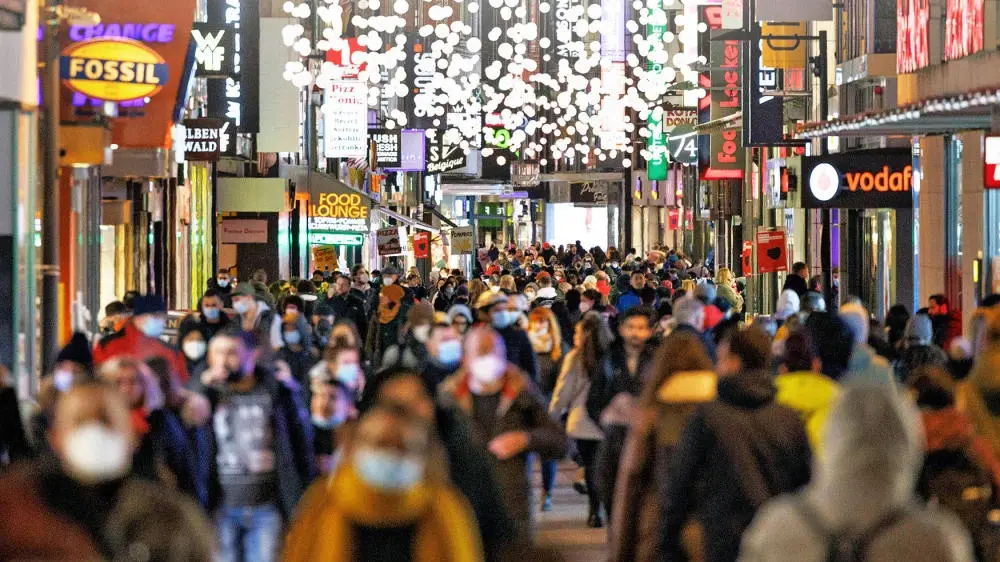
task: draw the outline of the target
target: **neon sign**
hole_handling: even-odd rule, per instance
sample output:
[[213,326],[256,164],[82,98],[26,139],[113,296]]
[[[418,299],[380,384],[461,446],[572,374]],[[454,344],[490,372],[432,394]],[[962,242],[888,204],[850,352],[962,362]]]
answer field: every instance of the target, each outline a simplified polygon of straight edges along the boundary
[[929,65],[929,0],[898,0],[897,7],[897,72],[903,74],[913,72]]
[[175,25],[171,24],[149,23],[142,24],[136,23],[104,23],[91,26],[71,26],[69,33],[70,39],[75,42],[83,41],[96,38],[122,38],[151,43],[170,43],[174,40]]
[[951,60],[961,58],[983,50],[984,46],[984,0],[947,0],[947,9],[944,59]]
[[140,42],[129,39],[113,38],[97,38],[74,44],[65,50],[60,61],[60,76],[71,89],[86,96],[108,101],[124,101],[144,98],[154,95],[161,90],[168,78],[168,68],[165,60],[154,50]]

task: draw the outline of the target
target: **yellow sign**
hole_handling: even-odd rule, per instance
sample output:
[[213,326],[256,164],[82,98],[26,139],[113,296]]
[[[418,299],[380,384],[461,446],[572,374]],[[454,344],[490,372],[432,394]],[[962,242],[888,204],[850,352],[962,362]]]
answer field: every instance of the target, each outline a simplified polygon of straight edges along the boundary
[[77,92],[95,99],[118,102],[150,97],[159,92],[168,80],[168,69],[165,59],[154,50],[143,43],[131,39],[104,37],[75,43],[64,50],[60,62],[60,75],[68,87]]
[[309,210],[309,227],[311,231],[334,232],[350,232],[367,233],[369,229],[369,206],[364,202],[359,194],[351,193],[320,193],[318,199],[318,203],[311,204]]
[[[763,65],[770,68],[781,69],[801,69],[806,67],[806,27],[805,22],[795,22],[791,23],[765,23],[761,24],[762,41],[761,41]],[[768,36],[781,37],[800,37],[797,39],[768,39]]]

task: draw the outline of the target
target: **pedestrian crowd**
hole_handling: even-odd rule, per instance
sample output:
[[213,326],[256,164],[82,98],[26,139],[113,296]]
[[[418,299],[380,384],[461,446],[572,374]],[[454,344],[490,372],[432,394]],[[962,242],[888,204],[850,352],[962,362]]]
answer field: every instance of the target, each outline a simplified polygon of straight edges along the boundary
[[608,561],[1000,561],[1000,296],[986,297],[963,335],[961,318],[940,294],[914,314],[897,304],[881,326],[856,298],[833,307],[805,264],[794,264],[771,316],[750,318],[744,311],[745,280],[666,248],[646,255],[577,244],[487,248],[469,278],[460,271],[354,267],[348,272],[315,271],[310,279],[270,282],[264,270],[240,281],[219,270],[194,310],[169,330],[165,303],[159,296],[130,294],[106,307],[100,337],[75,333],[43,376],[30,412],[23,412],[9,372],[0,368],[0,512],[0,560],[437,561],[559,560],[535,543],[537,513],[553,510],[558,463],[571,459],[579,468],[572,488],[587,498],[587,527],[607,529]]

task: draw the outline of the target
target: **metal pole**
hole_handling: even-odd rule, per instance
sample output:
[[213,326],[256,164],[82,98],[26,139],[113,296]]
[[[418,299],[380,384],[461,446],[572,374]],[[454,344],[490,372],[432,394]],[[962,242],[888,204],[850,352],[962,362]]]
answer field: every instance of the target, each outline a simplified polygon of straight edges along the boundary
[[44,148],[42,152],[43,168],[43,185],[39,193],[42,205],[42,257],[40,269],[42,279],[41,308],[41,363],[43,371],[50,368],[59,350],[59,240],[60,236],[59,173],[60,151],[59,147],[60,97],[59,56],[59,19],[57,11],[62,0],[50,0],[42,12],[45,18],[44,49],[45,64],[41,82],[43,93],[43,128],[40,135]]
[[[832,273],[832,235],[831,212],[828,208],[821,211],[822,218],[821,259],[824,297],[829,306],[833,304]],[[820,73],[819,80],[820,90],[820,119],[824,121],[829,118],[828,50],[826,30],[819,30],[819,58],[818,65]],[[822,138],[820,148],[821,154],[825,155],[829,154],[829,138]],[[832,310],[832,305],[827,307]]]

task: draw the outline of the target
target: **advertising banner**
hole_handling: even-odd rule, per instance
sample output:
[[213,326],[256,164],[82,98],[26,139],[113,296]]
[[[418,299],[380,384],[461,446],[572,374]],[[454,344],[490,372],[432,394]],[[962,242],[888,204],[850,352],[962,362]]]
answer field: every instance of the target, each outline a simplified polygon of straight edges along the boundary
[[945,18],[946,22],[944,60],[952,60],[964,57],[983,50],[984,46],[984,9],[985,0],[947,0],[947,14]]
[[423,258],[430,258],[430,232],[420,230],[413,235],[413,245],[414,257],[418,259]]
[[788,263],[785,230],[777,230],[759,231],[756,235],[758,273],[784,272],[788,272]]
[[357,80],[334,81],[327,93],[328,97],[324,107],[326,111],[324,116],[325,124],[325,158],[361,158],[367,154],[367,89],[365,83]]
[[129,7],[127,20],[114,19],[113,15],[122,13],[118,0],[80,0],[73,3],[74,7],[85,8],[104,16],[102,23],[90,26],[64,24],[60,33],[61,58],[59,62],[62,84],[60,118],[62,122],[91,121],[103,114],[105,103],[117,104],[117,117],[111,118],[112,142],[123,148],[161,148],[170,146],[171,131],[178,108],[185,102],[178,99],[187,75],[186,63],[195,7],[194,0],[140,3]]
[[409,129],[401,131],[400,152],[400,166],[389,171],[406,172],[416,172],[425,170],[426,162],[426,138],[424,130],[416,129]]
[[374,161],[371,168],[398,168],[401,164],[401,148],[402,136],[400,130],[378,129],[373,129],[369,134],[374,150]]
[[929,27],[930,11],[929,0],[897,0],[897,73],[902,74],[911,73],[929,65]]
[[456,255],[461,254],[471,254],[473,249],[472,231],[472,227],[461,227],[452,229],[450,241],[451,243],[451,252]]
[[220,242],[224,244],[253,243],[268,243],[268,220],[262,220],[227,219],[229,220],[222,220]]
[[376,242],[378,254],[380,256],[402,255],[405,251],[406,237],[404,228],[400,227],[393,227],[391,228],[381,229],[376,232]]
[[854,151],[847,153],[802,158],[802,177],[806,183],[801,192],[802,208],[837,208],[856,209],[879,208],[913,208],[913,179],[912,156],[910,149],[880,149],[869,151]]

